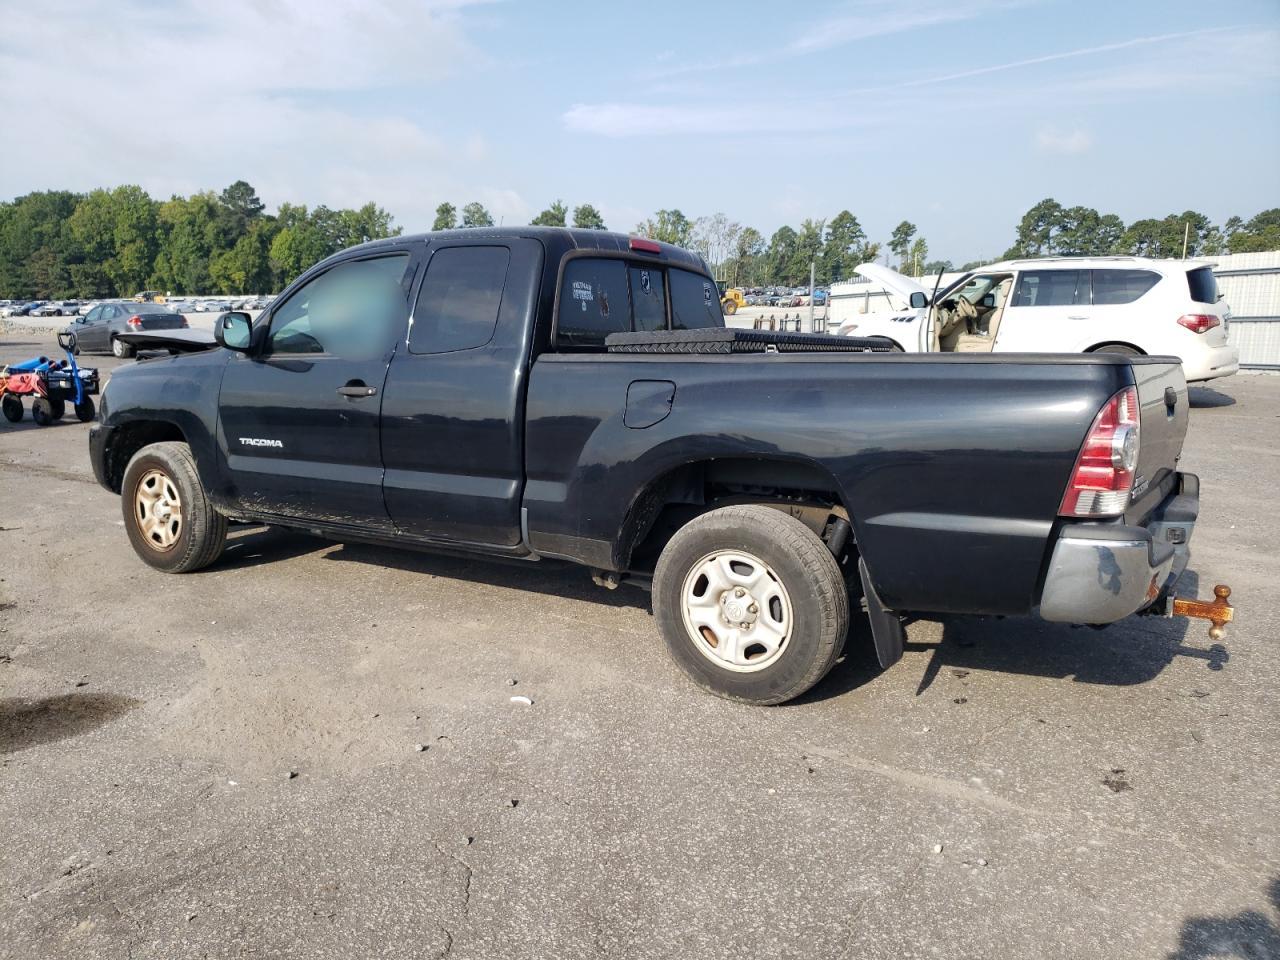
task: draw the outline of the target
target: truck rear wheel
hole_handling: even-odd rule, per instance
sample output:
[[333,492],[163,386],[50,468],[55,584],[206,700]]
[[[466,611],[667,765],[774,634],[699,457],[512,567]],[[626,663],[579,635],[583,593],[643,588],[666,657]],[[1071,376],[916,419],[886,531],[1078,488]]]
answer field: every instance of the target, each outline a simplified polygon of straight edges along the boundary
[[214,508],[202,487],[190,449],[185,443],[166,441],[145,446],[134,455],[125,471],[122,487],[122,510],[126,529],[135,551],[144,562],[164,572],[183,573],[198,570],[212,563],[221,555],[226,539],[227,519]]
[[706,513],[682,527],[665,547],[656,567],[653,585],[653,607],[670,654],[698,685],[726,699],[764,705],[781,703],[805,692],[825,675],[841,653],[849,625],[849,597],[839,566],[819,537],[796,518],[763,506],[730,506]]

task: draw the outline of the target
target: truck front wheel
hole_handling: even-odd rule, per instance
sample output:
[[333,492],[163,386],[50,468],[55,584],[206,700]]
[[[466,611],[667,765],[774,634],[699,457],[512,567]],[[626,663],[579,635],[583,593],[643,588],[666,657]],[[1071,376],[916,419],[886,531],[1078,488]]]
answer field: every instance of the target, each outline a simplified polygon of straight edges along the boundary
[[724,698],[761,705],[782,703],[803,693],[824,677],[841,653],[849,625],[849,597],[840,568],[820,538],[798,520],[782,512],[763,506],[731,506],[705,513],[678,530],[658,560],[653,583],[653,607],[670,654],[697,684]]
[[190,449],[186,443],[167,441],[146,445],[134,455],[125,471],[122,487],[122,510],[126,529],[134,550],[144,562],[164,572],[183,573],[198,570],[212,563],[221,555],[226,539],[227,519],[214,508],[202,487]]

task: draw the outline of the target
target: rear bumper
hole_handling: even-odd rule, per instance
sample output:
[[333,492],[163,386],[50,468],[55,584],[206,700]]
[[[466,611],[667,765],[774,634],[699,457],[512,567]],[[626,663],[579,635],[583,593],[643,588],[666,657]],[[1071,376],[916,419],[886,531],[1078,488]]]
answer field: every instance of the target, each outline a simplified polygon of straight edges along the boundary
[[1063,526],[1053,552],[1043,588],[1039,612],[1042,619],[1059,622],[1098,624],[1112,623],[1145,608],[1169,591],[1185,569],[1190,557],[1189,544],[1198,512],[1199,484],[1196,475],[1180,473],[1173,493],[1157,508],[1145,526],[1082,523]]
[[1196,352],[1194,357],[1183,361],[1184,376],[1188,383],[1208,380],[1235,374],[1239,369],[1239,352],[1237,347],[1230,343]]

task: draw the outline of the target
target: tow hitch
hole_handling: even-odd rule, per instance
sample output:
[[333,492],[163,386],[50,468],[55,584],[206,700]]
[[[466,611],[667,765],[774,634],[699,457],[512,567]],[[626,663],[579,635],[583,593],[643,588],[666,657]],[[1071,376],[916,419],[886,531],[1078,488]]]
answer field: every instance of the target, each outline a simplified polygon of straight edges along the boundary
[[1209,631],[1209,638],[1216,641],[1224,636],[1225,624],[1233,621],[1234,608],[1229,602],[1231,591],[1230,587],[1219,584],[1214,587],[1214,601],[1187,599],[1183,599],[1173,595],[1168,597],[1160,613],[1166,617],[1183,616],[1209,620],[1211,624]]

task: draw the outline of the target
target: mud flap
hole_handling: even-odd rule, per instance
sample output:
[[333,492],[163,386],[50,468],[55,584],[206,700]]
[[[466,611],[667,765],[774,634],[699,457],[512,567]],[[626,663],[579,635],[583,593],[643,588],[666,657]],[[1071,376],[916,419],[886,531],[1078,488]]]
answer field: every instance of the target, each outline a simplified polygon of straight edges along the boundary
[[871,626],[873,640],[878,660],[882,669],[887,669],[901,659],[904,650],[905,632],[901,621],[895,614],[884,607],[872,584],[864,559],[859,555],[858,568],[864,596],[863,605]]

